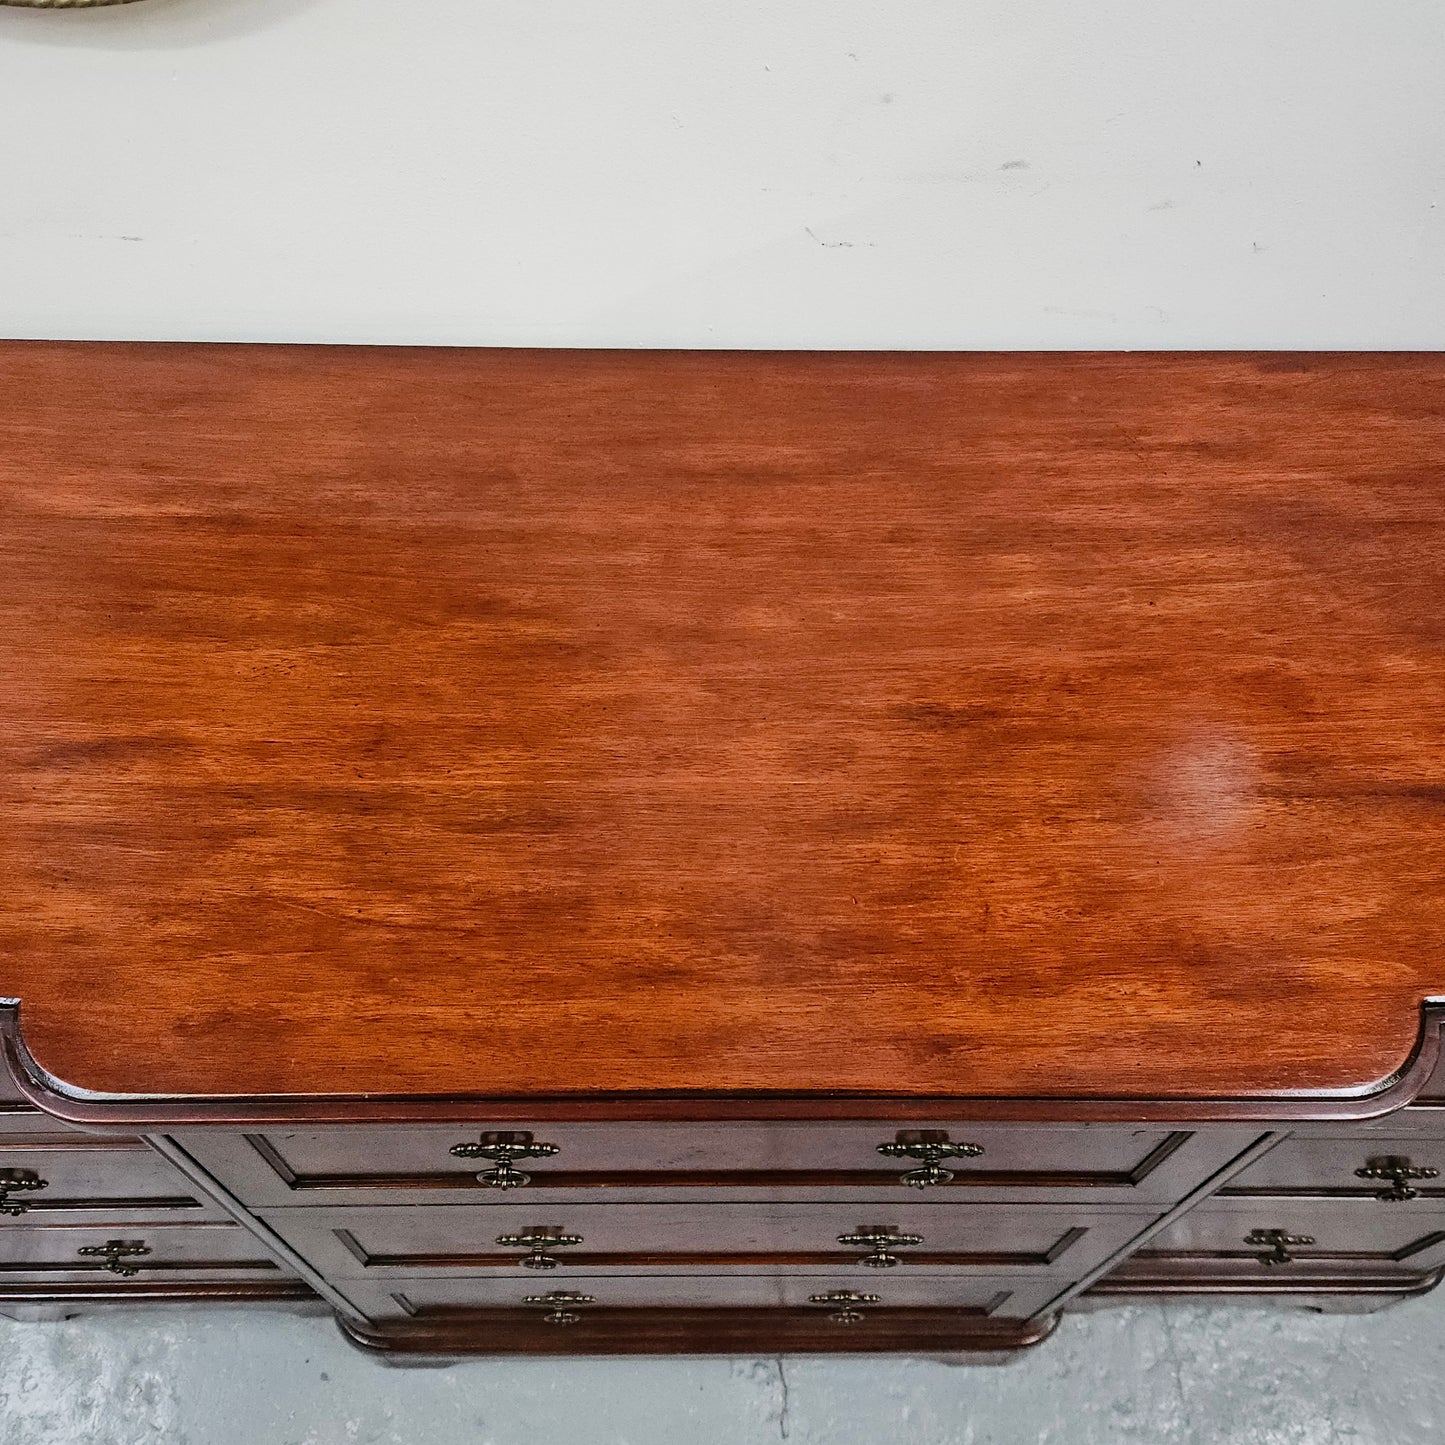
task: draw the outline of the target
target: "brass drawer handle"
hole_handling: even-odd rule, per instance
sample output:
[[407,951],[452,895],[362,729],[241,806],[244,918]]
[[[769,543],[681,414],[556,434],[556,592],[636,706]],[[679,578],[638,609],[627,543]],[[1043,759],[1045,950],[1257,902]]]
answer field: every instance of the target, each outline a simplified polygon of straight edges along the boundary
[[595,1297],[586,1294],[563,1291],[553,1291],[543,1295],[529,1295],[524,1298],[524,1304],[546,1306],[548,1312],[542,1317],[545,1323],[558,1326],[569,1326],[579,1322],[582,1316],[576,1312],[576,1308],[595,1303]]
[[564,1234],[559,1226],[528,1226],[522,1232],[499,1235],[495,1242],[502,1247],[524,1249],[531,1252],[519,1262],[523,1267],[536,1270],[549,1270],[557,1267],[560,1262],[546,1251],[553,1248],[574,1246],[584,1243],[583,1236]]
[[485,1159],[493,1161],[497,1167],[478,1173],[476,1179],[484,1185],[504,1190],[522,1187],[531,1182],[531,1175],[514,1168],[514,1161],[521,1158],[532,1159],[550,1158],[561,1152],[558,1145],[535,1141],[531,1132],[489,1132],[481,1135],[478,1143],[464,1142],[451,1147],[450,1152],[455,1157],[466,1159]]
[[1293,1235],[1279,1229],[1255,1229],[1242,1240],[1246,1245],[1268,1251],[1257,1256],[1264,1266],[1277,1266],[1294,1262],[1295,1258],[1289,1251],[1292,1247],[1312,1246],[1316,1243],[1315,1238],[1307,1235]]
[[0,1215],[18,1217],[26,1213],[31,1206],[26,1200],[10,1201],[11,1192],[26,1192],[43,1190],[49,1187],[48,1182],[34,1171],[26,1169],[5,1168],[0,1170]]
[[921,1245],[924,1241],[923,1236],[901,1232],[895,1226],[871,1225],[861,1225],[854,1232],[842,1234],[837,1237],[839,1243],[846,1246],[866,1249],[871,1252],[861,1259],[860,1263],[871,1268],[891,1268],[900,1261],[890,1251],[894,1248]]
[[827,1317],[830,1322],[841,1325],[853,1325],[864,1320],[865,1316],[856,1306],[876,1304],[882,1300],[877,1294],[848,1291],[833,1291],[809,1296],[810,1304],[832,1307]]
[[877,1145],[877,1152],[889,1158],[906,1158],[922,1162],[921,1168],[906,1172],[900,1176],[900,1182],[920,1189],[951,1182],[955,1176],[954,1172],[940,1166],[943,1159],[977,1157],[984,1152],[983,1147],[972,1143],[950,1141],[945,1131],[899,1131],[894,1141]]
[[1385,1202],[1405,1202],[1419,1197],[1419,1191],[1409,1185],[1409,1181],[1433,1180],[1439,1176],[1439,1169],[1413,1165],[1408,1156],[1379,1156],[1368,1159],[1365,1166],[1354,1171],[1357,1178],[1389,1183],[1392,1187],[1378,1192],[1374,1197]]
[[80,1257],[103,1259],[104,1263],[100,1267],[113,1274],[127,1278],[136,1276],[139,1272],[136,1267],[121,1263],[125,1259],[149,1256],[153,1251],[142,1241],[111,1239],[103,1245],[82,1247],[76,1251]]

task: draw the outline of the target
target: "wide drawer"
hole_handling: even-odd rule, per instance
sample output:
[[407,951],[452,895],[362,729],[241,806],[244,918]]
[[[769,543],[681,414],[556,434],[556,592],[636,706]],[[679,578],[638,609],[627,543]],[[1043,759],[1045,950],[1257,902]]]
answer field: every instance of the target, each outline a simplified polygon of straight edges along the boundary
[[[20,1210],[25,1219],[46,1219],[89,1211],[111,1216],[121,1213],[163,1214],[183,1210],[188,1217],[225,1219],[218,1206],[200,1199],[189,1181],[152,1149],[138,1139],[51,1134],[0,1136],[0,1210]],[[15,1217],[0,1214],[0,1231]]]
[[1170,1262],[1187,1267],[1221,1268],[1283,1280],[1305,1271],[1412,1275],[1430,1271],[1445,1262],[1445,1209],[1384,1206],[1369,1200],[1329,1200],[1275,1196],[1267,1199],[1214,1199],[1189,1212],[1150,1240],[1130,1261],[1135,1269]]
[[[1153,1216],[1055,1206],[999,1208],[905,1199],[871,1213],[855,1204],[650,1204],[634,1206],[582,1205],[540,1212],[530,1203],[489,1207],[447,1206],[266,1211],[262,1218],[327,1278],[520,1274],[536,1277],[721,1271],[793,1273],[845,1272],[864,1278],[920,1269],[1069,1274],[1076,1277],[1118,1252]],[[861,1239],[891,1235],[913,1236],[913,1242],[876,1246]],[[558,1235],[571,1237],[570,1244],[547,1244]],[[839,1236],[860,1237],[846,1245]]]
[[[364,1126],[231,1132],[199,1129],[177,1132],[176,1140],[238,1197],[255,1206],[446,1202],[461,1197],[498,1201],[526,1194],[556,1204],[570,1200],[713,1197],[728,1189],[746,1199],[795,1192],[885,1201],[923,1192],[986,1201],[1073,1199],[1102,1203],[1152,1203],[1181,1199],[1259,1137],[1256,1129],[1222,1128],[1197,1130],[1111,1125],[1044,1126],[953,1123],[917,1127],[846,1123],[712,1124],[537,1123],[492,1120],[470,1125]],[[982,1152],[942,1158],[929,1170],[929,1143]],[[459,1158],[451,1152],[457,1146],[491,1151],[492,1157]],[[495,1158],[510,1148],[516,1155],[509,1161]]]
[[340,1289],[360,1316],[371,1319],[420,1318],[473,1310],[514,1309],[540,1315],[558,1327],[573,1322],[560,1317],[610,1309],[749,1308],[815,1307],[823,1318],[847,1308],[864,1315],[880,1308],[950,1308],[981,1317],[1029,1318],[1043,1310],[1066,1285],[1057,1279],[1036,1277],[933,1275],[918,1271],[893,1271],[887,1279],[859,1280],[854,1274],[809,1276],[749,1275],[618,1276],[587,1280],[585,1290],[572,1283],[512,1277],[454,1280],[420,1277],[375,1281],[344,1281]]
[[285,1275],[253,1236],[236,1224],[188,1222],[159,1225],[105,1227],[88,1224],[51,1223],[0,1228],[0,1286],[53,1281],[102,1281],[133,1280],[138,1283],[187,1279],[221,1281]]
[[1419,1134],[1363,1134],[1357,1129],[1349,1133],[1301,1133],[1289,1137],[1231,1179],[1218,1197],[1309,1196],[1380,1201],[1382,1207],[1441,1207],[1445,1202],[1445,1136],[1438,1140]]

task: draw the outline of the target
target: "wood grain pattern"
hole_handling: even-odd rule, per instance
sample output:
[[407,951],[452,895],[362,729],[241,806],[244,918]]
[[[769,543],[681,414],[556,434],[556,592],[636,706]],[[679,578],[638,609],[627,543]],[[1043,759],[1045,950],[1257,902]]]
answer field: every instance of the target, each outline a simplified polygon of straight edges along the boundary
[[1359,1091],[1399,1067],[1416,1039],[1421,999],[1444,992],[1445,358],[1435,356],[747,355],[9,344],[0,350],[0,993],[23,999],[28,1044],[59,1078],[93,1090],[211,1095],[351,1093],[521,1095],[675,1090],[1181,1099]]

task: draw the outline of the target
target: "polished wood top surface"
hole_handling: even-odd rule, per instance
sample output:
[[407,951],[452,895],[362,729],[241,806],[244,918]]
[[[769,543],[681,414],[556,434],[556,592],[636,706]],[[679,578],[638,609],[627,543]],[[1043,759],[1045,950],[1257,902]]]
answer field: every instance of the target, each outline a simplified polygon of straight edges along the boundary
[[1416,1041],[1421,1000],[1445,986],[1445,356],[604,353],[9,343],[0,355],[0,993],[21,999],[25,1037],[42,1066],[79,1088],[188,1094],[743,1090],[966,1095],[1204,1097],[1358,1090],[1396,1070]]

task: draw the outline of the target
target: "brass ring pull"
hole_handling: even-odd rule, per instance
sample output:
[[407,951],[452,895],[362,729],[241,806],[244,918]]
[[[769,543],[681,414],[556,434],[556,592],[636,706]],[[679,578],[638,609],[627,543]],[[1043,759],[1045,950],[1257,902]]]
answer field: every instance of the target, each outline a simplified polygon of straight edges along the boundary
[[13,1192],[32,1192],[47,1189],[49,1183],[34,1171],[26,1169],[0,1168],[0,1214],[18,1218],[30,1209],[30,1203],[24,1200],[12,1201],[9,1196]]
[[859,1262],[869,1268],[892,1268],[900,1262],[890,1251],[894,1248],[921,1245],[924,1241],[923,1236],[902,1232],[892,1225],[861,1225],[854,1232],[842,1234],[837,1237],[839,1244],[870,1250]]
[[1288,1264],[1295,1261],[1295,1257],[1289,1252],[1292,1247],[1310,1246],[1315,1244],[1314,1236],[1294,1235],[1279,1229],[1255,1229],[1242,1240],[1246,1245],[1267,1251],[1258,1255],[1259,1262],[1268,1267]]
[[547,1306],[547,1313],[542,1317],[545,1323],[558,1326],[567,1326],[579,1323],[581,1316],[575,1308],[595,1303],[595,1297],[585,1294],[562,1291],[553,1291],[543,1295],[529,1295],[524,1298],[525,1304]]
[[113,1239],[100,1246],[81,1247],[76,1251],[80,1257],[101,1259],[105,1261],[99,1267],[115,1275],[128,1278],[136,1276],[139,1272],[137,1267],[121,1263],[124,1259],[148,1256],[153,1252],[143,1241]]
[[530,1183],[532,1176],[513,1167],[518,1158],[549,1158],[561,1152],[559,1146],[549,1143],[535,1142],[531,1132],[491,1132],[482,1134],[478,1143],[461,1143],[451,1147],[450,1152],[455,1157],[466,1159],[480,1158],[494,1161],[497,1167],[477,1174],[476,1179],[483,1185],[504,1190],[522,1187]]
[[522,1267],[537,1270],[552,1270],[561,1262],[546,1251],[554,1248],[575,1246],[584,1242],[582,1235],[564,1234],[559,1226],[527,1226],[522,1232],[501,1235],[496,1238],[497,1245],[508,1248],[518,1248],[531,1251],[526,1257],[519,1261]]
[[812,1304],[832,1307],[827,1317],[831,1323],[847,1326],[862,1322],[866,1317],[856,1306],[880,1303],[881,1297],[875,1294],[850,1291],[832,1291],[832,1292],[810,1295],[809,1300]]
[[950,1141],[945,1131],[899,1131],[894,1141],[877,1145],[877,1152],[889,1158],[906,1158],[922,1162],[921,1168],[906,1172],[900,1176],[900,1182],[919,1189],[952,1182],[955,1173],[940,1166],[943,1159],[977,1157],[984,1152],[983,1147],[972,1143]]
[[1413,1165],[1408,1156],[1379,1156],[1368,1159],[1365,1166],[1354,1171],[1357,1178],[1389,1183],[1391,1187],[1376,1193],[1375,1198],[1385,1202],[1406,1202],[1419,1197],[1419,1191],[1411,1186],[1409,1182],[1436,1179],[1439,1175],[1439,1169]]

